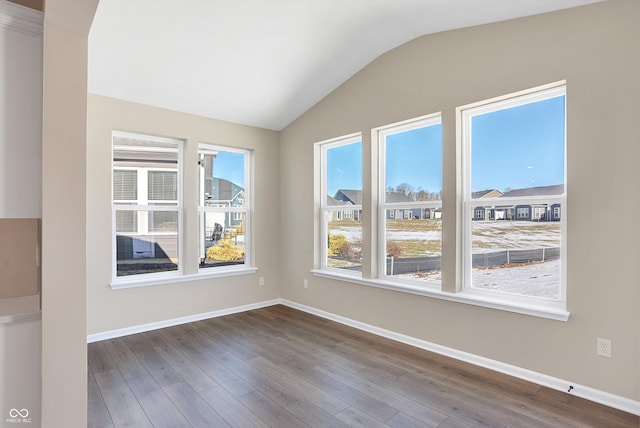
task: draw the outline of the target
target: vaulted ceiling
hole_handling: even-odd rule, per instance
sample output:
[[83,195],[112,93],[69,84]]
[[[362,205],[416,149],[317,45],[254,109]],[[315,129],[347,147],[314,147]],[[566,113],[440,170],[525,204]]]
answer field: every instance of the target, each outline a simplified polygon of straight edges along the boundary
[[593,3],[600,0],[100,0],[89,38],[89,92],[208,117],[275,130],[282,129],[381,54],[422,35],[536,14]]

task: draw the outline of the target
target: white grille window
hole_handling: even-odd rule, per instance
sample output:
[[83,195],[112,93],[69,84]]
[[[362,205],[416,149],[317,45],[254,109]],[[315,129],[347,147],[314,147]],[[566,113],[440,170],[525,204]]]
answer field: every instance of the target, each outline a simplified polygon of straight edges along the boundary
[[[463,288],[467,291],[482,295],[500,296],[513,301],[549,305],[563,309],[566,297],[565,240],[566,220],[561,217],[550,219],[548,208],[554,206],[559,210],[566,203],[565,168],[566,135],[565,122],[566,87],[561,85],[552,85],[477,103],[458,109],[462,132],[461,171],[463,189],[461,205],[463,231],[460,242],[463,256],[461,263]],[[480,207],[486,207],[487,202],[498,207],[505,212],[513,212],[515,218],[500,216],[480,222],[472,220]]]
[[442,220],[433,218],[429,215],[431,211],[442,208],[442,142],[440,113],[376,129],[378,136],[380,173],[378,191],[380,200],[378,219],[378,269],[380,276],[417,285],[439,287],[441,274]]
[[250,151],[206,144],[199,144],[199,191],[200,201],[198,209],[199,244],[198,259],[200,270],[211,272],[217,269],[238,269],[249,265],[250,221],[250,179],[249,175]]
[[125,133],[113,132],[113,205],[114,255],[113,274],[114,278],[133,275],[160,274],[180,270],[181,223],[180,160],[182,143],[177,140]]
[[123,170],[115,169],[113,173],[113,197],[114,201],[137,201],[137,170]]
[[177,187],[178,183],[176,171],[158,171],[152,170],[148,172],[148,199],[151,201],[177,201],[178,190]]
[[322,269],[332,270],[355,276],[361,276],[362,264],[362,151],[361,134],[357,134],[317,143],[315,147],[316,157],[320,159],[321,176],[317,177],[319,186],[316,191],[321,195],[319,215],[321,219],[319,233],[321,237],[317,262]]

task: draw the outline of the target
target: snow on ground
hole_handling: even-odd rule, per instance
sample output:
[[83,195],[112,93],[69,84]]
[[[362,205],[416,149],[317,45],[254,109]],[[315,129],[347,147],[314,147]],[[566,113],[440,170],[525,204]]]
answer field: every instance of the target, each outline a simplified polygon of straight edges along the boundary
[[[560,224],[553,222],[506,221],[480,221],[472,223],[473,233],[473,253],[479,253],[501,251],[508,249],[531,249],[555,247],[560,247]],[[399,241],[407,240],[416,241],[437,241],[442,239],[441,231],[433,230],[429,231],[409,230],[386,230],[386,240]],[[344,226],[332,226],[329,232],[333,234],[342,234],[351,242],[362,240],[362,227]]]
[[428,241],[438,241],[442,239],[442,235],[441,231],[415,231],[393,230],[386,230],[386,236],[387,240],[400,241],[405,240]]
[[344,235],[349,242],[360,241],[362,240],[362,227],[342,226],[333,226],[329,228],[329,234],[339,234]]
[[487,290],[498,291],[513,294],[553,299],[559,298],[560,284],[560,261],[557,260],[549,262],[528,264],[520,266],[483,269],[474,269],[472,273],[472,279],[473,287],[480,290]]
[[551,247],[560,247],[560,224],[553,222],[506,221],[479,221],[472,223],[473,237],[473,252],[476,253],[497,251],[501,251],[507,249],[529,249]]
[[[490,290],[520,295],[552,299],[558,298],[560,287],[560,260],[547,262],[505,267],[495,267],[488,269],[473,269],[472,280],[474,288],[481,290]],[[560,246],[560,224],[549,222],[509,221],[480,221],[472,223],[473,233],[473,253],[480,253],[513,249],[529,249]],[[388,230],[386,238],[393,241],[416,240],[432,241],[441,239],[441,231]],[[343,235],[351,242],[362,240],[362,231],[360,227],[347,226],[335,226],[330,228],[330,233]],[[441,277],[440,272],[429,273],[397,275],[398,278],[416,279],[425,284],[440,285]]]
[[[558,299],[560,289],[560,260],[548,262],[506,267],[497,267],[489,269],[473,269],[472,276],[473,287],[479,290],[486,290],[497,291],[512,294],[550,299]],[[398,278],[417,279],[427,284],[439,284],[441,280],[440,272],[425,276],[413,274],[397,275]]]

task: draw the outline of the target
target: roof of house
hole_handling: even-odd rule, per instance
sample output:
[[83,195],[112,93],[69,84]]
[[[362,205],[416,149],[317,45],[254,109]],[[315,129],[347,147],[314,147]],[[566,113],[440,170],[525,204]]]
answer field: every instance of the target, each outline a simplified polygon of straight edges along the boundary
[[216,200],[232,201],[242,192],[245,190],[240,186],[226,179],[217,177],[212,177],[212,189],[213,193],[211,197]]
[[487,197],[501,197],[504,193],[496,189],[487,189],[480,191],[472,192],[472,199],[477,199]]
[[353,204],[358,205],[362,204],[362,190],[344,189],[339,189],[333,197],[338,200],[348,201]]
[[351,202],[343,200],[339,200],[329,195],[327,195],[327,206],[335,206],[346,205],[351,204]]
[[564,193],[564,184],[558,184],[560,185],[542,186],[525,188],[509,190],[502,195],[504,197],[513,197],[536,196],[560,195]]
[[385,198],[385,202],[389,203],[404,202],[414,202],[414,200],[410,197],[409,196],[399,192],[386,192]]
[[[348,201],[355,205],[362,205],[362,190],[344,189],[339,189],[336,193],[333,198],[336,200]],[[400,192],[386,192],[385,202],[389,203],[406,202],[415,202],[411,197]]]

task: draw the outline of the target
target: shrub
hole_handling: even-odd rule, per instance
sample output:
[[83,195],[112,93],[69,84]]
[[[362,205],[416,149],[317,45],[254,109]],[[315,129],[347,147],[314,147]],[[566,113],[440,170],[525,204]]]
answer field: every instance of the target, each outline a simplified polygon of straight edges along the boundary
[[394,258],[399,256],[402,252],[402,247],[398,244],[397,243],[392,241],[388,241],[387,244],[387,255],[388,257],[392,257]]
[[345,259],[353,262],[357,262],[361,260],[361,247],[351,242],[345,241],[340,250],[340,255]]
[[334,235],[329,233],[329,237],[328,254],[330,256],[337,255],[342,253],[342,249],[345,244],[347,244],[347,240],[345,236],[341,234]]
[[216,245],[209,247],[206,254],[207,259],[213,260],[224,261],[235,261],[240,260],[244,257],[244,252],[241,246],[232,243],[231,239],[224,239],[219,241]]

